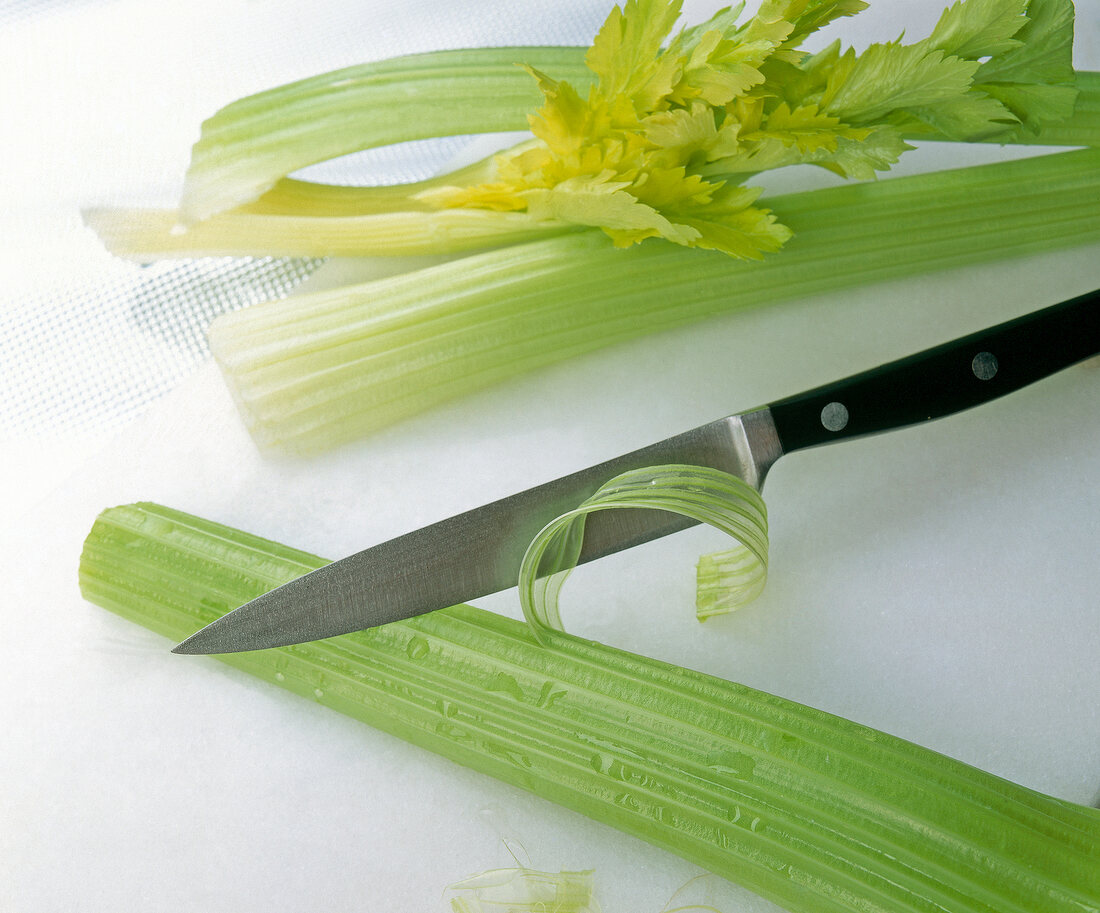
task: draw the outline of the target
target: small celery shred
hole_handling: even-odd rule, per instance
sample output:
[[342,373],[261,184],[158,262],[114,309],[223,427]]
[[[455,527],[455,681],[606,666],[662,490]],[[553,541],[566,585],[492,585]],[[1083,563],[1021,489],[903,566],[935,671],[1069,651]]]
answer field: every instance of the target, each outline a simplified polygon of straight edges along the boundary
[[[563,630],[558,603],[560,589],[571,570],[577,565],[584,536],[584,520],[591,512],[612,509],[655,509],[675,513],[714,527],[740,542],[741,548],[705,559],[712,565],[722,562],[723,573],[704,577],[698,601],[700,619],[741,607],[757,597],[765,586],[768,557],[768,531],[766,505],[757,489],[732,474],[705,467],[676,464],[655,466],[626,472],[608,481],[580,505],[546,525],[534,538],[522,561],[519,576],[519,597],[524,614],[538,640],[544,640],[548,630]],[[736,555],[736,562],[729,562],[729,555]]]
[[222,315],[210,326],[209,343],[253,438],[262,446],[295,453],[319,452],[508,378],[605,346],[719,314],[916,274],[1088,244],[1100,240],[1100,149],[1082,149],[993,164],[789,194],[771,201],[797,233],[781,254],[752,264],[656,241],[619,251],[595,229],[481,253],[395,277],[265,303]]
[[[865,9],[863,0],[763,0],[755,14],[742,20],[743,3],[676,32],[681,0],[630,0],[613,10],[583,56],[584,76],[574,49],[496,49],[423,55],[336,72],[238,101],[207,122],[193,155],[179,212],[91,210],[86,219],[116,253],[143,257],[210,254],[329,255],[460,252],[583,227],[597,227],[623,248],[654,238],[756,260],[786,244],[792,229],[756,200],[761,192],[741,183],[760,171],[800,164],[819,166],[846,178],[869,179],[893,166],[914,136],[967,141],[1014,141],[1071,119],[1078,92],[1072,58],[1074,11],[1071,0],[962,0],[947,8],[930,34],[919,41],[874,43],[859,54],[836,41],[814,54],[801,50],[801,43],[824,26]],[[465,110],[470,131],[524,126],[508,104],[518,97],[530,102],[525,119],[534,139],[447,178],[371,192],[324,187],[313,193],[286,177],[297,167],[385,142],[457,133],[454,111]],[[508,53],[526,70],[543,103],[507,88],[503,72]],[[441,90],[440,117],[412,118],[401,102]],[[370,112],[369,125],[349,109],[353,105]],[[465,92],[486,92],[475,105]],[[326,206],[340,199],[339,215]]]
[[594,873],[590,870],[581,871],[541,872],[525,867],[516,867],[488,871],[451,885],[449,889],[457,895],[450,899],[453,913],[602,913],[594,897]]
[[[223,656],[224,661],[432,751],[669,850],[796,913],[1080,913],[1100,910],[1100,812],[1035,792],[893,736],[760,691],[555,631],[551,648],[538,644],[527,624],[468,606],[458,606],[373,630],[291,647]],[[112,508],[100,514],[86,540],[78,572],[87,599],[177,641],[245,601],[327,562],[316,556],[161,506],[147,503]]]

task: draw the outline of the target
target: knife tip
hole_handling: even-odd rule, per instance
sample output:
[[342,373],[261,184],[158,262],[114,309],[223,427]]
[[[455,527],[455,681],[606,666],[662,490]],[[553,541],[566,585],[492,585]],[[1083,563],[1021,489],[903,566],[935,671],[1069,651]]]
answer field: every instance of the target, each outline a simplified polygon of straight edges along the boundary
[[172,654],[187,655],[192,655],[201,654],[202,651],[193,649],[189,644],[187,640],[185,640],[171,649]]
[[172,648],[171,653],[185,655],[201,655],[224,652],[217,647],[217,635],[210,630],[210,625],[191,635]]

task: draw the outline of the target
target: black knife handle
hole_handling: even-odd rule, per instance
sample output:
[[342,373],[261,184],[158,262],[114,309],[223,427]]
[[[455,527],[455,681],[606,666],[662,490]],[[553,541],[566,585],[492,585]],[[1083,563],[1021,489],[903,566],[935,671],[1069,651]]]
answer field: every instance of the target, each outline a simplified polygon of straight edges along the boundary
[[1100,289],[907,357],[776,402],[769,406],[784,452],[888,430],[943,417],[1008,394],[1100,352]]

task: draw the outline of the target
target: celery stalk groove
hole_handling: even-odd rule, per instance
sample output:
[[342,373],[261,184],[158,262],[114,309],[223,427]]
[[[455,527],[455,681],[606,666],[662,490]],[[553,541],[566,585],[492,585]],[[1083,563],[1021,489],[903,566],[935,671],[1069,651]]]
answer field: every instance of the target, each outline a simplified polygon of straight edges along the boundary
[[1085,149],[1008,162],[775,197],[768,202],[796,232],[781,255],[750,264],[657,241],[619,251],[595,231],[582,231],[496,250],[381,281],[259,305],[219,317],[210,329],[210,344],[255,439],[263,445],[300,453],[324,449],[509,377],[607,345],[717,314],[865,283],[1095,242],[1100,236],[1100,150]]
[[[227,662],[461,763],[666,848],[797,913],[931,913],[1062,913],[1100,910],[1100,813],[1029,790],[892,736],[753,689],[562,634],[554,635],[552,648],[539,647],[527,625],[461,605],[412,620],[325,641],[224,657]],[[95,603],[176,640],[241,602],[324,563],[323,559],[152,503],[105,510],[87,537],[80,567],[81,590]]]

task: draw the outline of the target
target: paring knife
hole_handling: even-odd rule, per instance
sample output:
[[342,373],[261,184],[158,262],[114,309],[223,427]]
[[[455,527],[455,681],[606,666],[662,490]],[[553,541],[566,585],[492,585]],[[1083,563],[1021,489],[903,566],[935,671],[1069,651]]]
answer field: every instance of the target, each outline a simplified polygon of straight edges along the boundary
[[[544,525],[582,502],[607,481],[624,471],[653,465],[679,463],[713,467],[733,473],[760,489],[770,468],[785,453],[932,420],[998,398],[1100,352],[1100,291],[1095,291],[836,382],[743,413],[726,417],[625,455],[450,518],[351,555],[275,589],[216,620],[174,648],[176,653],[223,653],[295,644],[359,630],[469,601],[517,585],[520,562],[529,543]],[[695,521],[656,510],[598,510],[587,517],[580,559],[583,563],[692,526]]]

